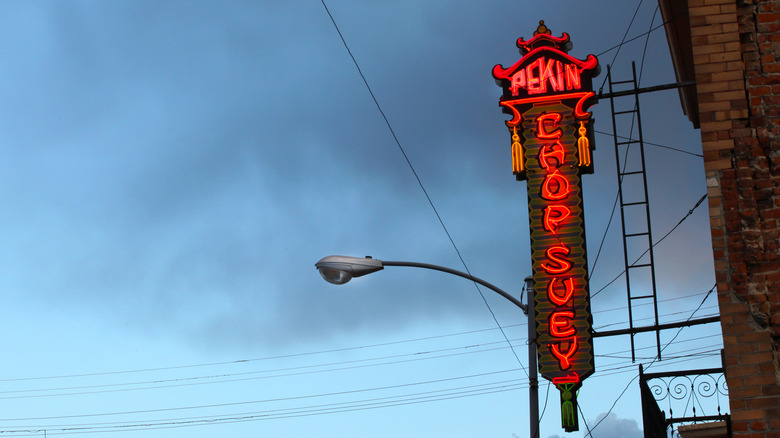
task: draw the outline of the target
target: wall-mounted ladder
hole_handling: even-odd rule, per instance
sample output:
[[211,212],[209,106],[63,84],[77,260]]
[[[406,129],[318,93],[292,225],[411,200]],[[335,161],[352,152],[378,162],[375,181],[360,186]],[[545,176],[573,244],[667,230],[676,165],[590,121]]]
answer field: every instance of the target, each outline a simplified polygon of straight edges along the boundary
[[[627,296],[631,346],[632,361],[636,361],[635,346],[635,307],[644,304],[652,304],[655,328],[659,326],[659,322],[652,236],[643,137],[640,112],[639,93],[635,63],[632,63],[633,79],[626,81],[613,81],[610,69],[608,65],[609,96],[611,107],[618,181],[618,194],[621,216]],[[658,358],[661,359],[660,329],[655,331]],[[633,96],[635,99],[621,99],[622,108],[616,109],[617,96]]]

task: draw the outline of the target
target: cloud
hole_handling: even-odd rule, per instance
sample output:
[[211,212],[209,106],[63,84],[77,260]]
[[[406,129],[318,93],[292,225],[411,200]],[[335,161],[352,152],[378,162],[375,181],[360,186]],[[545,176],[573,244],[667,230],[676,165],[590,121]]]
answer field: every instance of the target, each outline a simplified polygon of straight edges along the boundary
[[[144,2],[92,8],[50,6],[34,12],[51,24],[48,34],[24,42],[43,56],[23,56],[16,64],[10,129],[4,132],[4,144],[16,145],[13,158],[0,165],[14,190],[1,200],[6,207],[7,267],[16,273],[5,280],[10,289],[40,297],[55,306],[84,308],[108,319],[155,332],[172,331],[214,343],[282,343],[356,330],[367,325],[396,326],[434,315],[484,313],[469,283],[455,279],[455,289],[439,292],[441,276],[406,272],[388,275],[335,291],[320,280],[312,264],[323,255],[341,253],[433,262],[458,266],[449,242],[322,10],[241,3],[215,11],[198,4],[182,15],[172,8]],[[510,188],[489,189],[490,166],[478,158],[485,131],[503,136],[500,111],[492,104],[493,126],[475,122],[471,108],[481,107],[479,87],[463,87],[472,82],[491,84],[489,61],[449,72],[432,85],[430,74],[452,60],[458,43],[435,36],[443,30],[434,7],[414,4],[413,37],[403,41],[403,63],[373,54],[399,50],[394,31],[374,34],[369,48],[353,26],[376,21],[353,18],[351,10],[334,10],[356,52],[419,174],[470,263],[486,251],[505,252],[491,243],[510,238],[528,247],[520,227],[506,228],[509,215],[498,211]],[[409,25],[410,10],[376,23],[394,28]],[[441,105],[458,86],[463,88],[458,105]],[[443,51],[430,51],[418,41],[436,40]],[[504,286],[510,282],[483,273],[477,264],[476,273]],[[500,263],[508,273],[518,264],[516,256]],[[375,289],[354,300],[361,286]],[[278,26],[282,22],[299,24],[294,30]],[[521,200],[522,187],[510,186]],[[382,15],[383,5],[367,12]]]
[[[598,416],[596,421],[592,423],[593,433],[600,438],[640,438],[644,435],[639,428],[636,420],[632,419],[619,419],[615,413],[604,414],[603,413]],[[595,426],[598,422],[598,428]],[[583,436],[587,435],[586,432]]]
[[[592,429],[593,437],[604,438],[639,438],[643,437],[643,432],[638,428],[637,421],[633,419],[619,419],[615,413],[611,413],[605,417],[603,413],[594,421],[589,423]],[[584,424],[580,424],[583,437],[589,436]],[[566,437],[556,434],[548,435],[548,438],[564,438]],[[517,435],[513,434],[513,438],[521,438]],[[598,426],[596,430],[596,423]]]
[[[232,2],[213,9],[208,2],[195,2],[187,10],[153,1],[125,3],[41,3],[29,10],[0,5],[14,26],[1,30],[16,61],[7,65],[0,142],[8,149],[0,166],[4,252],[0,260],[11,274],[3,279],[6,289],[59,306],[80,307],[145,330],[174,332],[213,343],[290,343],[362,329],[401,326],[433,317],[483,317],[487,312],[471,284],[432,273],[397,272],[351,284],[335,292],[320,280],[311,265],[323,255],[340,254],[428,262],[463,269],[448,239],[323,9],[301,8],[293,2]],[[537,27],[533,19],[521,26],[509,13],[496,17],[479,3],[421,2],[407,0],[404,8],[371,1],[349,6],[335,4],[330,8],[414,168],[472,273],[517,295],[530,269],[525,187],[507,169],[508,136],[497,101],[500,93],[489,72],[495,63],[512,64],[518,55],[511,42]],[[588,213],[594,250],[608,218],[598,204],[614,199],[614,180],[607,174],[612,157],[605,157],[596,175],[588,176]],[[594,283],[604,284],[618,269],[618,251],[604,251]]]

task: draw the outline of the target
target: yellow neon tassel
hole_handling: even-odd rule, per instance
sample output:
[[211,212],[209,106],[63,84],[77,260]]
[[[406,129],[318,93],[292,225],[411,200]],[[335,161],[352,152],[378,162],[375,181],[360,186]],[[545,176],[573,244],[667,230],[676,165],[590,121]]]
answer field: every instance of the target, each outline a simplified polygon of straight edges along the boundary
[[517,132],[516,126],[513,130],[511,150],[512,158],[513,174],[517,174],[525,171],[523,156],[522,145],[519,140],[520,138]]
[[586,135],[587,131],[583,121],[580,121],[580,126],[578,130],[580,137],[578,140],[579,164],[581,166],[591,166],[591,157],[590,150],[589,141]]

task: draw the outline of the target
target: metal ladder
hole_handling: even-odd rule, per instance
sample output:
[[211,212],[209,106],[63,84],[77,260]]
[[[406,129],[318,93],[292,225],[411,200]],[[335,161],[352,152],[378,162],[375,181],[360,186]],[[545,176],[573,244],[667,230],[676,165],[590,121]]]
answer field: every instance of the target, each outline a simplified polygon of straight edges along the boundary
[[[613,82],[610,69],[608,65],[608,77],[618,181],[618,194],[621,216],[629,322],[630,330],[634,330],[634,307],[652,300],[655,327],[659,326],[652,234],[651,227],[643,137],[640,113],[639,94],[635,63],[632,62],[633,80]],[[616,95],[634,96],[633,105],[629,110],[616,110]],[[660,329],[655,331],[658,359],[661,359]],[[632,361],[636,361],[634,331],[630,335]],[[644,224],[636,220],[630,221],[632,229],[627,231],[627,214],[633,219],[644,217]],[[624,94],[613,87],[624,88],[629,85],[634,88]],[[636,139],[633,135],[635,122],[638,135]],[[637,251],[629,255],[629,245]],[[646,288],[648,275],[650,280],[650,291]],[[631,118],[629,123],[623,121],[627,117]],[[626,132],[625,125],[630,126]]]

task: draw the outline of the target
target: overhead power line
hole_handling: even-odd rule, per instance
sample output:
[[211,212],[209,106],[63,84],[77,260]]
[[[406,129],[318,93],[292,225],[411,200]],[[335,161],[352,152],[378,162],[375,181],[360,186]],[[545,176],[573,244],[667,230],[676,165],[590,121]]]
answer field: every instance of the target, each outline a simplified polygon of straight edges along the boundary
[[[48,376],[42,376],[0,379],[0,383],[7,382],[12,382],[92,377],[114,375],[143,373],[183,369],[243,364],[257,362],[304,357],[318,355],[344,352],[382,347],[407,343],[439,339],[448,337],[465,335],[497,330],[496,328],[481,329],[438,335],[380,343],[357,346],[290,354],[263,357],[259,358],[239,359],[228,361],[179,365],[164,367],[155,367],[138,369],[88,373]],[[507,326],[505,328],[521,326],[526,325],[521,323]],[[696,295],[677,298],[681,299]]]
[[333,396],[339,396],[369,392],[412,387],[477,378],[500,375],[519,371],[518,368],[487,372],[430,380],[375,387],[316,394],[311,394],[296,396],[291,396],[269,399],[201,405],[141,410],[73,415],[18,418],[7,418],[2,421],[31,421],[56,420],[70,418],[99,417],[136,414],[143,414],[165,412],[193,410],[198,409],[238,406],[284,401],[291,401],[303,399],[318,398]]
[[[527,383],[512,379],[491,382],[378,397],[283,408],[272,408],[256,411],[183,417],[83,423],[68,423],[8,426],[0,430],[1,436],[34,436],[41,434],[45,430],[52,435],[63,435],[81,433],[100,433],[189,427],[255,421],[262,421],[341,413],[369,409],[375,409],[491,394],[526,389]],[[172,411],[181,409],[159,409],[134,412],[61,416],[57,417],[8,419],[7,421],[34,421],[75,419],[89,417],[128,414],[148,414]],[[634,372],[635,365],[627,362],[627,365],[606,368],[594,378],[601,378]],[[666,362],[675,364],[697,359],[718,353],[704,353],[698,354],[688,354]],[[199,408],[219,406],[230,406],[279,401],[283,399],[194,407]],[[338,395],[343,393],[332,393],[286,398],[300,400]],[[395,385],[388,387],[351,391],[350,393],[396,388],[404,385]],[[485,373],[477,376],[482,376],[493,373]]]
[[[0,391],[1,399],[16,399],[69,396],[130,391],[153,390],[211,384],[221,384],[326,372],[342,371],[377,366],[395,365],[423,360],[441,359],[470,354],[483,354],[508,348],[507,346],[499,347],[505,341],[495,342],[471,343],[464,346],[430,350],[344,361],[280,368],[241,372],[224,373],[201,376],[189,376],[164,379],[159,378],[144,381],[63,387]],[[423,339],[435,339],[491,331],[496,329],[483,329],[416,339],[378,344],[373,346],[392,345],[407,342],[413,342]],[[323,353],[313,352],[267,358],[220,362],[220,364],[236,364],[278,358],[305,356]],[[661,301],[666,302],[689,298],[702,294],[693,294]],[[171,369],[189,368],[197,366],[206,366],[215,364],[201,364],[164,368]],[[371,347],[363,346],[332,350],[339,351],[356,350]],[[607,357],[628,351],[613,351],[596,357]],[[599,314],[621,309],[619,308],[596,311],[594,314]],[[23,379],[6,379],[22,381],[34,380],[43,378],[25,378]],[[673,316],[682,312],[674,312],[663,316]],[[91,376],[102,376],[107,373],[96,373]],[[514,343],[522,339],[517,338],[510,341]],[[140,370],[131,370],[127,373],[137,372]],[[81,374],[77,376],[90,376],[89,374]],[[524,324],[515,324],[514,327]]]
[[[642,142],[646,145],[662,148],[682,153],[694,156],[699,158],[703,158],[703,154],[699,154],[687,151],[683,149],[651,142],[645,140]],[[614,137],[614,134],[602,131],[596,130],[594,132],[612,137]],[[625,140],[632,140],[631,138],[623,136],[618,136],[618,138]]]
[[[614,64],[620,52],[620,50],[625,43],[627,43],[626,39],[628,34],[639,11],[642,4],[643,0],[640,0],[637,6],[626,30],[620,44],[597,55],[598,57],[616,48],[617,50],[610,65]],[[606,76],[600,88],[599,93],[600,95],[607,79]]]
[[[295,407],[260,411],[189,417],[137,420],[118,422],[110,422],[16,426],[0,429],[0,434],[11,437],[38,436],[45,430],[51,435],[64,435],[82,433],[104,433],[120,431],[132,431],[190,427],[256,421],[263,421],[319,415],[335,414],[360,410],[385,408],[483,395],[526,389],[527,385],[516,380],[503,381],[399,395]],[[606,377],[634,372],[632,365],[608,369],[593,378]],[[680,363],[698,358],[694,357],[673,362]]]
[[[218,384],[302,375],[325,372],[341,371],[376,366],[390,365],[496,351],[509,347],[496,347],[500,344],[506,344],[502,341],[471,343],[461,346],[422,351],[349,360],[288,367],[239,372],[220,373],[208,375],[177,377],[164,379],[158,378],[143,381],[47,388],[0,391],[0,399],[33,398],[55,396],[67,396],[128,391],[149,390],[210,384]],[[357,347],[338,349],[321,352],[304,353],[256,359],[248,359],[216,363],[233,365],[267,360],[314,355],[337,351],[357,350],[366,348],[458,336],[496,330],[492,328],[399,341]],[[163,368],[151,368],[144,370],[131,370],[126,373],[163,369],[167,370],[215,365],[214,363]],[[669,302],[697,296],[702,294],[693,294],[685,296],[667,299],[660,302]],[[594,311],[594,315],[625,309],[624,307]],[[7,382],[14,381],[40,380],[45,378],[24,378],[20,379],[6,379]],[[93,376],[102,376],[107,373],[79,374],[78,377]],[[673,316],[684,312],[675,312],[661,315],[667,317]],[[504,328],[524,326],[526,324],[516,324]],[[513,338],[511,342],[521,341],[525,338]],[[77,390],[91,390],[79,392],[61,392]],[[609,324],[599,328],[607,327],[615,324]],[[55,380],[63,376],[54,376]]]
[[647,32],[640,34],[628,39],[624,39],[621,43],[615,45],[603,51],[595,56],[599,57],[613,50],[620,50],[621,47],[626,44],[632,42],[649,34],[657,30],[674,21],[681,16],[688,14],[687,10],[679,13],[675,15],[668,20],[652,28]]
[[[644,255],[657,245],[661,243],[665,239],[683,223],[688,217],[692,215],[695,210],[700,206],[707,197],[706,192],[697,202],[678,223],[667,232],[664,236],[654,243],[633,262],[632,265],[636,264]],[[591,295],[591,299],[597,295],[613,283],[618,279],[626,272],[627,268],[626,268],[604,286],[597,291]]]
[[[616,399],[606,414],[593,428],[593,431],[609,415],[630,386],[639,376],[637,375],[631,379],[627,385]],[[648,369],[658,361],[661,353],[675,341],[685,327],[681,327],[674,336],[661,350],[645,368]],[[710,289],[697,308],[692,312],[687,321],[690,321],[701,307],[713,291],[717,288],[717,284]],[[587,435],[593,437],[592,432]]]
[[[397,146],[418,183],[441,226],[466,272],[471,275],[469,268],[440,215],[419,176],[411,162],[389,121],[371,88],[356,59],[350,49],[333,16],[327,6],[324,0],[320,0],[322,4],[358,72],[363,82],[389,130]],[[501,331],[507,343],[511,346],[508,337],[504,332],[495,314],[481,289],[476,282],[472,282],[497,326]],[[514,349],[515,348],[511,348],[512,353],[521,367],[524,373],[528,376],[527,370]]]

